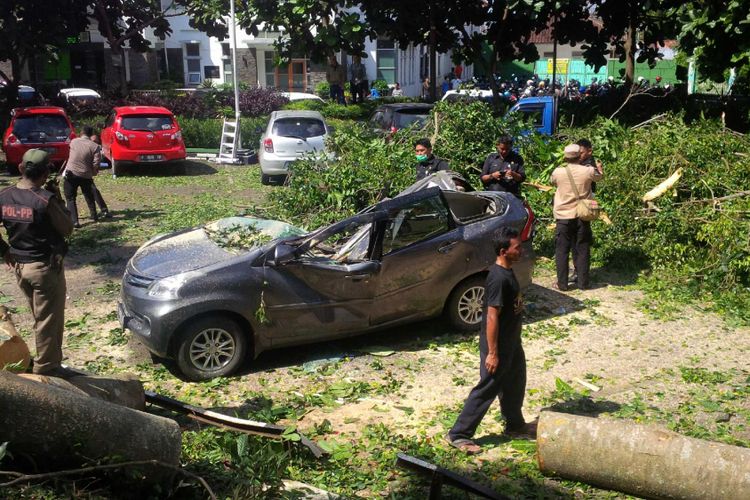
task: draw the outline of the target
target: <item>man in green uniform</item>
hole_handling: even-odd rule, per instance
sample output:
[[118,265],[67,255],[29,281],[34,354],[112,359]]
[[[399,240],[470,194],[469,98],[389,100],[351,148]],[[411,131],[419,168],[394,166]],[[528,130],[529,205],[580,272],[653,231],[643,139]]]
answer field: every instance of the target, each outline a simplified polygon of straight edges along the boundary
[[8,234],[7,244],[0,236],[0,250],[7,265],[13,269],[19,286],[26,297],[33,316],[37,356],[33,369],[34,373],[60,377],[69,377],[75,373],[61,366],[66,284],[63,266],[63,259],[67,250],[65,238],[72,233],[73,223],[59,195],[59,188],[54,189],[56,193],[44,188],[50,173],[49,153],[38,149],[31,149],[24,154],[22,161],[23,176],[16,186],[11,186],[0,192],[1,221]]

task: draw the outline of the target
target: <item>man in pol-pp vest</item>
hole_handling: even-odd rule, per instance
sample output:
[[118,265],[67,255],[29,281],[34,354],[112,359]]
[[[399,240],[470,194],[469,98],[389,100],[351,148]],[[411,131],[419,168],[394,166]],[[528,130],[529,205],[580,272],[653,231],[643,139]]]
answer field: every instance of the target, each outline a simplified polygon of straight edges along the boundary
[[26,297],[33,317],[37,356],[33,369],[34,373],[68,378],[74,373],[61,366],[66,284],[63,266],[63,259],[67,250],[65,238],[73,232],[73,223],[59,195],[44,188],[50,172],[49,154],[39,149],[31,149],[25,153],[22,160],[23,176],[16,186],[11,186],[0,192],[0,206],[2,223],[7,232],[8,240],[7,244],[0,236],[0,250],[7,265],[14,270],[18,285]]

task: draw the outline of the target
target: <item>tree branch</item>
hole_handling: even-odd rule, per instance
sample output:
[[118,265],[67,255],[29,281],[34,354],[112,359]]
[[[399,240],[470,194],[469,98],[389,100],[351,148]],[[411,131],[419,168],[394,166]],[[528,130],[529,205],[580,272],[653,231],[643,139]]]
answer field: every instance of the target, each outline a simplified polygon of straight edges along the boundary
[[93,466],[36,474],[24,474],[19,472],[9,471],[0,471],[0,475],[13,476],[16,478],[4,483],[0,483],[0,487],[7,487],[23,483],[65,476],[126,467],[145,465],[153,465],[163,467],[179,473],[187,477],[198,481],[204,488],[207,492],[211,500],[217,500],[216,496],[208,484],[203,478],[180,467],[175,466],[156,460],[144,460],[140,461],[132,461],[115,464],[105,464]]

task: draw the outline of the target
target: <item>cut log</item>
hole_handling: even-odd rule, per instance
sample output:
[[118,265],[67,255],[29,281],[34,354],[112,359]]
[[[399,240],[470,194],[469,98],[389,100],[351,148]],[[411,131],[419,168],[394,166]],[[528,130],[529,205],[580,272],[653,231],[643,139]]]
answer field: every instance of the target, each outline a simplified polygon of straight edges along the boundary
[[31,358],[27,344],[18,334],[8,309],[4,306],[0,305],[0,370],[12,368],[13,371],[23,372],[30,366]]
[[[8,372],[0,372],[0,442],[9,442],[8,449],[16,457],[30,457],[38,465],[53,468],[72,467],[98,460],[123,461],[154,460],[173,466],[179,466],[181,439],[179,426],[173,420],[141,412],[57,387],[32,381]],[[160,467],[145,467],[141,469],[145,481],[162,482],[170,480],[174,471]]]
[[127,374],[116,378],[93,376],[76,376],[65,380],[58,378],[41,375],[21,374],[20,376],[27,379],[73,391],[81,395],[87,395],[105,401],[141,411],[145,411],[145,393],[142,383],[135,376]]
[[539,468],[544,473],[648,498],[693,499],[750,499],[750,449],[687,437],[653,426],[640,425],[621,420],[608,420],[546,411],[541,413],[538,425],[537,444]]

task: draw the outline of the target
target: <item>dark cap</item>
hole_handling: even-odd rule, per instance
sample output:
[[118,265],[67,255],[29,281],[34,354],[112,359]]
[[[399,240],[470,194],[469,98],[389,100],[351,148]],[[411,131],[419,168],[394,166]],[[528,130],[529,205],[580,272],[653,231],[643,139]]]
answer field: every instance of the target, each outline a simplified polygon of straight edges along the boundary
[[43,166],[47,166],[49,163],[49,153],[40,149],[30,149],[23,155],[22,162],[23,167],[30,163],[34,165]]

